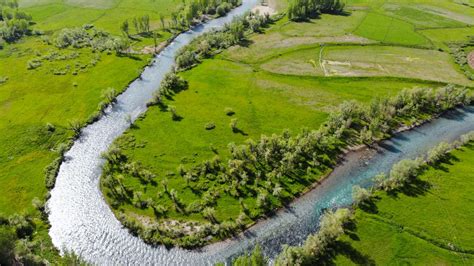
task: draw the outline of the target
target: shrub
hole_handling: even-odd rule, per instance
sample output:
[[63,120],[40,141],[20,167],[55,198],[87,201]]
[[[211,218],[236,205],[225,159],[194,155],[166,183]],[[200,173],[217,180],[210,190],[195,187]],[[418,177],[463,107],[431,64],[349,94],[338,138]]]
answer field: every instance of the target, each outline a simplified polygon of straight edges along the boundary
[[452,148],[453,147],[449,144],[445,142],[442,142],[428,152],[427,157],[427,162],[431,164],[433,164],[443,159]]
[[370,199],[371,195],[371,194],[368,190],[356,185],[357,186],[353,186],[352,193],[352,195],[353,201],[356,206]]
[[112,103],[116,102],[116,97],[120,94],[113,88],[107,88],[102,94],[105,99],[106,99],[107,103]]
[[37,68],[41,66],[42,64],[41,60],[37,59],[32,59],[27,62],[27,68],[28,70],[32,70]]
[[214,123],[210,122],[206,124],[205,127],[206,130],[211,130],[215,128],[216,127]]
[[177,112],[175,106],[170,106],[172,105],[168,106],[168,111],[171,112],[172,118],[172,120],[177,121],[178,121],[182,118]]
[[79,137],[81,131],[82,125],[78,120],[74,120],[69,122],[69,129],[71,129],[74,133],[74,137]]
[[232,130],[234,133],[237,132],[238,132],[238,128],[237,126],[238,120],[237,118],[233,118],[232,120],[231,118],[231,121],[229,125]]
[[231,116],[235,114],[235,113],[232,108],[228,107],[226,107],[224,111],[225,111],[225,113],[227,116]]
[[159,91],[165,95],[168,95],[172,93],[177,93],[188,88],[188,84],[186,80],[179,76],[174,72],[169,72],[171,73],[167,73],[161,82]]

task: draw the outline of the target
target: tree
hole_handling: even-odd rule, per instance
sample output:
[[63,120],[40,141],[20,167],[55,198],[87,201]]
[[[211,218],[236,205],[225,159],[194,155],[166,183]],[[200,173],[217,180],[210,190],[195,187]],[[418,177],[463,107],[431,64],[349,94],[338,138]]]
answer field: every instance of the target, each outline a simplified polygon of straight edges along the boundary
[[234,133],[237,132],[238,132],[238,128],[237,126],[238,120],[237,118],[233,118],[232,120],[231,118],[231,121],[229,125],[232,130]]
[[160,14],[160,17],[161,27],[164,31],[165,29],[165,18],[163,14]]
[[209,220],[213,223],[217,223],[216,214],[216,212],[214,208],[210,207],[206,207],[202,212],[202,214],[205,218]]
[[427,158],[427,162],[431,164],[434,164],[438,162],[444,158],[452,148],[451,145],[445,142],[442,142],[428,152]]
[[371,195],[371,194],[368,190],[357,185],[355,186],[353,186],[352,192],[352,196],[354,203],[356,206],[370,199]]
[[15,233],[12,230],[5,226],[0,226],[0,264],[3,265],[13,265],[15,257],[14,252],[16,237]]
[[121,30],[124,34],[125,35],[128,37],[129,35],[129,25],[128,20],[126,20],[122,23],[121,28]]

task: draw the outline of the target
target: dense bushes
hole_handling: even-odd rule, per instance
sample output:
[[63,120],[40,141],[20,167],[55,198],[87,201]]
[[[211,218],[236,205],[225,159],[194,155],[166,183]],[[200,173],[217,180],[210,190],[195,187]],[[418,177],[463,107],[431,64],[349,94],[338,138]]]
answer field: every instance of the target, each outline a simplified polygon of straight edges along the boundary
[[18,9],[18,4],[17,0],[0,0],[0,37],[8,42],[12,42],[21,38],[22,36],[31,32],[29,28],[30,23],[32,19],[30,15]]
[[345,5],[342,0],[291,0],[288,6],[287,13],[289,19],[295,21],[301,21],[306,20],[310,18],[316,18],[319,14],[323,13],[334,14],[343,14]]
[[95,51],[115,51],[119,53],[124,52],[129,46],[128,40],[112,36],[107,32],[95,29],[92,25],[84,25],[83,27],[73,28],[67,28],[63,29],[55,35],[54,40],[54,44],[59,48],[65,48],[69,47],[80,48],[89,47]]
[[187,28],[192,25],[199,21],[201,17],[206,16],[222,16],[229,12],[233,8],[241,4],[241,0],[193,0],[188,3],[184,8],[171,14],[171,19],[169,23],[169,28],[182,29]]
[[259,15],[251,12],[246,15],[234,19],[233,23],[226,24],[222,30],[209,32],[202,35],[193,40],[190,44],[182,48],[176,57],[177,69],[186,69],[193,66],[201,61],[202,59],[210,57],[218,51],[240,43],[244,40],[246,32],[258,32],[260,29],[272,21],[268,15],[269,14]]

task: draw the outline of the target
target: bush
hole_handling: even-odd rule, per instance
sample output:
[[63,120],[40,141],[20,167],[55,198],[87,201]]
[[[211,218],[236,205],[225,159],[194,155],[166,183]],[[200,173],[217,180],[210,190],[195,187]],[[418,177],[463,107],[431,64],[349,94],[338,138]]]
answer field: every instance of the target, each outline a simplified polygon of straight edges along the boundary
[[205,127],[206,130],[211,130],[215,128],[216,127],[214,123],[210,122],[206,124]]
[[232,108],[228,107],[226,107],[224,111],[225,111],[225,113],[227,116],[231,116],[235,114],[235,113]]
[[32,59],[27,62],[27,68],[28,70],[32,70],[37,68],[41,66],[42,64],[41,60],[37,59]]
[[170,106],[172,105],[168,106],[168,111],[171,112],[172,118],[172,120],[177,121],[178,121],[182,118],[177,112],[175,106]]
[[232,120],[231,118],[231,121],[229,125],[232,130],[234,133],[237,132],[238,132],[238,128],[237,126],[238,120],[237,118],[233,118]]
[[371,195],[371,194],[368,190],[356,185],[357,186],[353,186],[352,193],[352,195],[353,201],[356,206],[370,199]]
[[452,148],[453,147],[449,144],[445,142],[442,142],[428,152],[427,157],[427,162],[431,164],[437,163],[438,162],[444,158]]
[[171,73],[167,73],[163,79],[160,84],[160,93],[164,94],[165,95],[169,95],[173,93],[177,93],[188,88],[188,84],[186,80],[179,76],[174,72],[169,72]]

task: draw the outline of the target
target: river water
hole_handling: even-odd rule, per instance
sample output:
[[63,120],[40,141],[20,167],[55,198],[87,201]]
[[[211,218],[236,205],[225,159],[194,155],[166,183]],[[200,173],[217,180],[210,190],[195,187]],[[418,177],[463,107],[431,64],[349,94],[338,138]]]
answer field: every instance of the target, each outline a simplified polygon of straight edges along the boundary
[[159,85],[164,75],[172,69],[176,52],[197,36],[212,29],[221,27],[235,16],[245,13],[257,4],[258,0],[244,0],[242,5],[232,11],[225,17],[210,21],[178,36],[175,40],[156,57],[153,64],[144,69],[141,77],[130,84],[128,89],[118,97],[117,103],[107,109],[106,114],[96,122],[84,128],[81,136],[66,154],[66,161],[61,165],[55,186],[47,205],[51,227],[49,233],[55,246],[62,250],[74,251],[91,264],[103,265],[209,265],[219,261],[225,261],[258,243],[263,247],[266,254],[273,256],[278,252],[282,244],[298,244],[315,230],[322,209],[350,205],[352,185],[357,184],[367,185],[375,174],[389,170],[392,164],[403,158],[413,158],[425,152],[441,141],[451,141],[463,134],[474,129],[474,108],[469,108],[450,113],[430,123],[410,131],[398,134],[393,139],[383,142],[377,149],[350,153],[346,156],[346,160],[319,186],[299,199],[270,219],[259,223],[237,238],[210,245],[198,251],[189,251],[177,248],[151,247],[138,238],[131,235],[114,216],[104,199],[99,188],[99,179],[104,161],[100,158],[100,154],[108,149],[114,139],[121,135],[129,126],[128,117],[135,119],[146,110],[146,104]]

